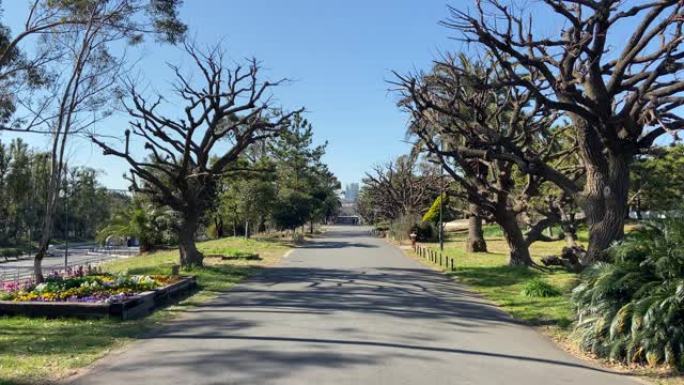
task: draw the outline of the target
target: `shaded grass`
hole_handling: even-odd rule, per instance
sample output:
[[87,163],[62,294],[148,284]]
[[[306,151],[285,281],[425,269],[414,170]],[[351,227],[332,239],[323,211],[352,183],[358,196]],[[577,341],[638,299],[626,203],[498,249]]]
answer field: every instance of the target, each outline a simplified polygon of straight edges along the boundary
[[[467,285],[474,291],[496,304],[515,318],[534,326],[541,326],[545,333],[576,354],[587,356],[578,350],[570,335],[575,317],[575,313],[570,300],[571,291],[579,282],[578,274],[556,267],[548,269],[540,269],[508,266],[508,248],[504,239],[497,235],[497,229],[493,228],[484,231],[489,253],[468,253],[464,251],[466,234],[459,233],[451,234],[450,238],[445,244],[444,255],[455,258],[455,271],[444,271],[447,275]],[[660,385],[684,385],[684,378],[670,372],[640,367],[615,367],[621,370],[627,370],[649,382]],[[529,282],[535,279],[539,279],[561,291],[561,295],[553,297],[530,297],[523,295],[522,291]],[[529,249],[534,260],[539,263],[542,256],[557,255],[565,245],[564,241],[556,242],[536,242]],[[586,247],[588,236],[586,230],[578,232],[579,243]],[[438,245],[434,243],[424,243],[423,245],[439,251]],[[426,259],[420,258],[422,262],[441,269],[442,267],[432,264]],[[629,232],[635,226],[627,224],[624,229]],[[601,361],[605,364],[611,366],[607,361]],[[418,257],[411,251],[414,257]]]
[[[178,304],[157,312],[143,319],[126,321],[105,320],[45,319],[21,317],[0,317],[0,385],[21,384],[45,384],[70,374],[76,370],[90,364],[110,350],[146,333],[188,306],[194,306],[228,289],[258,268],[275,263],[290,247],[287,243],[271,239],[251,239],[226,238],[199,243],[198,248],[206,254],[235,255],[239,253],[255,253],[261,256],[261,260],[236,260],[224,261],[219,258],[207,258],[205,267],[182,271],[182,273],[196,275],[200,289],[196,294]],[[126,271],[132,274],[168,274],[172,265],[178,261],[178,251],[167,250],[115,261],[102,265],[105,270],[113,273]]]
[[[577,284],[578,276],[561,268],[535,269],[508,266],[508,248],[504,238],[497,236],[485,236],[489,253],[465,253],[465,235],[457,234],[445,243],[444,254],[455,259],[455,271],[448,271],[447,274],[457,280],[466,284],[516,318],[533,325],[545,325],[553,334],[566,335],[575,316],[569,298],[571,290]],[[535,279],[539,279],[561,291],[561,295],[553,297],[529,297],[521,294],[527,283]],[[541,257],[552,254],[558,254],[564,245],[564,241],[543,243],[540,242],[533,244],[530,250],[533,258],[538,261]],[[437,250],[438,244],[423,244]],[[497,233],[492,229],[485,234]]]

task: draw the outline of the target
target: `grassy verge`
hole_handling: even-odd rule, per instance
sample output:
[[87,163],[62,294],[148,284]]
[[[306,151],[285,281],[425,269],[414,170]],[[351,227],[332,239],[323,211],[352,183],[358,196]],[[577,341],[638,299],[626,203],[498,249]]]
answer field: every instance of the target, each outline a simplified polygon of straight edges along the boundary
[[[568,297],[577,280],[577,275],[560,268],[539,270],[508,266],[508,248],[504,239],[494,232],[490,231],[494,235],[486,236],[488,253],[465,253],[465,235],[455,234],[445,245],[444,254],[455,259],[455,271],[449,271],[447,274],[466,284],[475,291],[480,293],[516,318],[527,322],[532,325],[543,326],[554,334],[560,336],[568,331],[573,318],[573,311]],[[552,297],[529,297],[521,294],[525,286],[531,279],[540,279],[561,291],[561,295]],[[564,245],[564,241],[533,244],[530,251],[535,260],[547,255],[558,254]],[[434,249],[438,250],[437,244],[424,244]]]
[[[72,373],[96,360],[110,350],[118,347],[157,326],[187,306],[193,306],[229,288],[250,274],[254,269],[275,263],[291,246],[283,242],[269,239],[249,240],[234,238],[225,238],[199,243],[198,248],[206,254],[238,255],[242,253],[258,253],[261,260],[233,260],[225,261],[218,258],[207,258],[205,267],[182,272],[197,276],[200,289],[198,293],[177,305],[157,312],[147,318],[123,322],[110,320],[36,319],[21,317],[0,317],[0,385],[21,384],[45,384]],[[160,251],[146,255],[114,261],[104,265],[105,270],[112,272],[127,271],[132,274],[169,273],[171,265],[178,260],[178,251]]]
[[[578,282],[578,275],[560,268],[542,269],[531,269],[508,266],[508,248],[505,241],[494,228],[484,232],[489,253],[465,253],[465,234],[454,234],[445,244],[444,255],[455,258],[455,271],[445,271],[446,274],[467,285],[474,291],[482,294],[485,298],[499,306],[514,317],[540,329],[545,334],[551,337],[573,353],[589,358],[577,350],[575,344],[570,338],[574,313],[570,300],[571,291]],[[684,378],[674,375],[667,370],[638,367],[613,367],[619,370],[628,370],[642,377],[648,382],[659,385],[684,385]],[[562,295],[550,297],[529,297],[522,294],[526,284],[532,279],[540,279],[559,290]],[[533,259],[538,262],[541,257],[549,255],[558,255],[566,242],[536,242],[529,248]],[[586,247],[586,233],[579,233],[579,243]],[[439,250],[438,244],[426,243],[422,245]],[[420,258],[420,262],[431,264],[429,260]],[[412,257],[418,258],[411,250]],[[611,366],[607,361],[601,363]]]

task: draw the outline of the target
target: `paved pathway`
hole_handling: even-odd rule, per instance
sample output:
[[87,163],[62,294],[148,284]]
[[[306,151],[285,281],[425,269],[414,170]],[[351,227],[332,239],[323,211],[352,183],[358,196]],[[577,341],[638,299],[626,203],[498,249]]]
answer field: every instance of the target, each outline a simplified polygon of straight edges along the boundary
[[367,235],[362,227],[336,227],[321,239],[295,251],[278,267],[262,271],[259,275],[203,306],[196,308],[154,337],[137,342],[124,352],[107,357],[76,383],[93,385],[106,384],[276,384],[280,385],[371,384],[491,384],[522,385],[579,384],[583,385],[636,384],[632,379],[596,368],[565,353],[531,329],[517,324],[500,311],[468,293],[440,274],[406,257],[397,249]]

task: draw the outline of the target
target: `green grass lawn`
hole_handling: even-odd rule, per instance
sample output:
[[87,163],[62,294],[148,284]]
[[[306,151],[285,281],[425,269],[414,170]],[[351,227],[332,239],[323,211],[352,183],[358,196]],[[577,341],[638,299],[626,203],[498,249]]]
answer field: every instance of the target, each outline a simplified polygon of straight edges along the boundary
[[[192,306],[228,289],[251,273],[254,269],[275,263],[290,247],[287,243],[273,239],[247,240],[239,238],[226,238],[199,243],[198,248],[207,255],[212,254],[234,255],[242,253],[258,253],[262,260],[236,260],[224,261],[219,258],[207,258],[205,267],[182,272],[197,276],[200,291],[186,300],[143,319],[128,321],[60,319],[35,319],[23,317],[0,317],[0,385],[37,384],[49,383],[91,363],[111,349],[118,347],[157,326],[187,306]],[[168,250],[115,261],[104,265],[105,271],[116,272],[127,271],[132,274],[146,274],[169,273],[171,266],[178,261],[178,252]]]

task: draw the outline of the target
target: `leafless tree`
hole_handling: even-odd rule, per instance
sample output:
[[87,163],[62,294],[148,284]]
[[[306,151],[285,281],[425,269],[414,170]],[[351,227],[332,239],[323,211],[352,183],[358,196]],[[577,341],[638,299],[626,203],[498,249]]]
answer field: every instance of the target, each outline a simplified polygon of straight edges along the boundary
[[[684,102],[684,82],[679,75],[684,65],[682,26],[684,22],[684,3],[680,0],[633,1],[609,0],[543,0],[541,5],[546,13],[558,18],[562,29],[557,35],[546,37],[536,31],[531,18],[513,4],[497,0],[477,0],[474,12],[466,12],[451,8],[451,18],[443,24],[457,30],[464,41],[474,43],[494,57],[506,72],[508,84],[526,89],[538,104],[550,111],[562,112],[570,118],[578,143],[578,149],[587,177],[575,181],[558,174],[549,179],[574,198],[586,213],[590,236],[585,264],[600,259],[610,243],[623,236],[624,219],[628,211],[629,166],[634,157],[650,148],[658,137],[684,128],[684,122],[678,109]],[[537,159],[526,159],[518,154],[506,153],[517,162],[540,165]],[[522,168],[533,175],[546,167]],[[628,28],[632,34],[623,37],[621,28]],[[612,41],[619,42],[620,46],[612,46]]]
[[[542,160],[541,164],[548,165],[573,154],[574,147],[562,147],[558,139],[564,136],[566,130],[554,124],[558,117],[546,112],[542,105],[531,103],[531,94],[523,89],[501,86],[500,68],[486,61],[474,62],[462,57],[448,57],[436,64],[431,73],[412,76],[399,76],[397,84],[402,97],[401,106],[411,113],[412,120],[409,131],[420,139],[417,144],[436,157],[446,171],[461,188],[453,191],[471,204],[476,213],[501,226],[510,249],[510,265],[532,265],[528,246],[535,241],[551,240],[543,234],[544,230],[563,221],[567,199],[561,196],[553,200],[547,200],[545,205],[533,204],[546,184],[546,175],[561,174],[556,168],[548,167],[535,174],[520,175],[520,169],[529,166],[513,157],[500,155],[510,153]],[[520,223],[522,215],[534,221],[527,232],[523,233]]]
[[[132,119],[130,130],[125,130],[125,148],[117,148],[93,135],[92,141],[104,150],[104,154],[123,158],[131,166],[129,180],[134,191],[148,195],[158,204],[170,207],[179,215],[178,233],[181,266],[202,266],[203,256],[196,248],[194,237],[203,215],[213,202],[217,178],[235,168],[235,162],[250,144],[276,136],[289,126],[292,115],[300,111],[286,113],[272,105],[270,90],[282,83],[259,80],[260,66],[256,60],[251,60],[244,66],[229,68],[225,65],[223,53],[219,46],[203,51],[188,42],[184,47],[200,80],[196,84],[177,67],[172,66],[176,79],[175,93],[185,105],[179,118],[168,117],[160,111],[164,97],[149,98],[141,94],[135,84],[128,84],[129,100],[124,106]],[[149,155],[146,159],[136,156],[130,149],[131,134],[141,139]],[[227,143],[231,143],[228,149],[220,150]]]
[[429,207],[435,197],[439,195],[439,189],[440,177],[438,172],[428,164],[419,165],[417,157],[404,154],[395,161],[381,166],[376,166],[371,173],[367,173],[363,181],[366,192],[377,217],[392,221],[405,217],[419,217],[422,211]]

